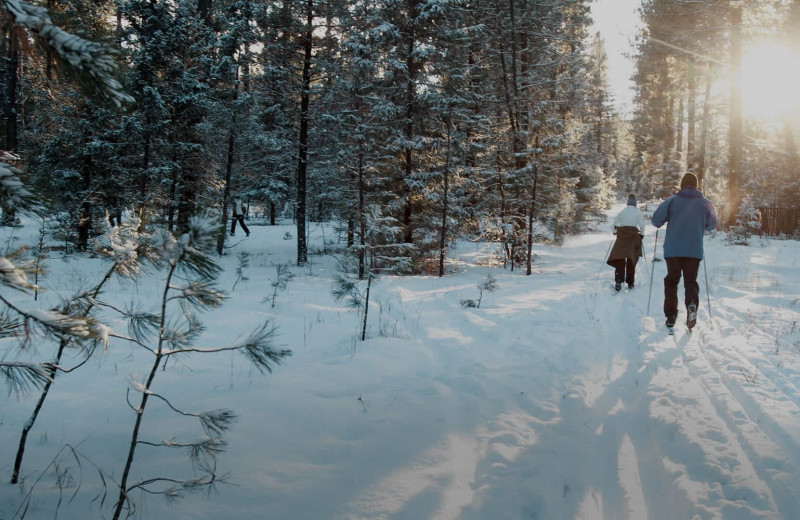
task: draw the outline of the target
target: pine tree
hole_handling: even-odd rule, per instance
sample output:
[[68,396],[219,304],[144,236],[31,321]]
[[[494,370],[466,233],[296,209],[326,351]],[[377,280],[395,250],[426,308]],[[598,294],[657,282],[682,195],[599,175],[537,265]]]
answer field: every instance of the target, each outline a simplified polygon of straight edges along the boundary
[[[201,339],[204,328],[194,311],[215,308],[223,303],[225,295],[213,286],[221,268],[210,258],[216,247],[216,225],[214,221],[192,217],[189,222],[189,231],[175,239],[168,232],[156,232],[151,242],[161,257],[165,271],[160,311],[154,314],[137,311],[128,313],[133,325],[131,340],[152,354],[152,361],[147,378],[136,383],[136,389],[141,395],[139,404],[134,408],[135,416],[127,458],[119,479],[119,497],[114,506],[113,519],[119,519],[125,510],[132,511],[131,491],[140,489],[153,493],[175,496],[181,490],[196,490],[211,487],[218,477],[215,473],[214,460],[217,454],[224,450],[225,443],[222,437],[236,418],[231,410],[195,412],[183,411],[164,395],[154,392],[153,385],[161,366],[174,356],[208,354],[227,351],[242,353],[261,373],[271,372],[272,368],[292,353],[288,350],[276,348],[273,343],[277,328],[268,321],[258,326],[245,338],[226,346],[216,347],[198,347],[197,342]],[[203,440],[193,442],[151,442],[143,439],[142,421],[150,398],[165,401],[170,408],[183,416],[197,418],[206,436]],[[161,476],[143,477],[131,483],[132,469],[137,447],[142,444],[177,449],[188,448],[194,469],[203,476],[184,479]]]
[[[47,11],[19,0],[10,0],[3,3],[4,13],[10,24],[29,32],[51,52],[47,55],[75,74],[87,89],[118,104],[133,100],[123,92],[120,84],[114,77],[117,67],[107,47],[73,35],[54,25]],[[30,340],[29,331],[37,331],[49,337],[72,337],[82,339],[97,337],[101,334],[86,318],[72,315],[57,309],[52,311],[28,310],[0,294],[4,310],[0,317],[0,336],[19,338],[23,343]],[[23,182],[21,169],[12,164],[21,161],[17,155],[6,151],[0,157],[0,198],[3,202],[3,212],[29,211],[33,208],[34,198],[32,193]],[[12,389],[24,391],[34,386],[44,385],[52,379],[51,374],[52,366],[46,363],[24,363],[2,360],[0,364],[0,372]],[[11,258],[0,257],[0,287],[25,292],[35,289],[27,277],[31,272],[30,266],[19,265]]]
[[[122,278],[133,279],[139,275],[147,263],[159,260],[147,243],[148,237],[138,231],[140,223],[134,218],[122,225],[108,229],[96,251],[112,263],[103,277],[91,289],[83,291],[66,300],[57,311],[61,316],[67,316],[77,324],[84,323],[85,332],[62,335],[53,334],[46,338],[58,345],[52,362],[44,363],[46,379],[32,414],[23,427],[15,459],[11,482],[17,484],[29,433],[34,426],[59,372],[70,373],[78,369],[91,357],[99,343],[108,346],[109,336],[114,335],[106,326],[96,323],[93,317],[96,309],[105,306],[100,295],[104,286],[115,275]],[[84,357],[72,367],[65,367],[61,361],[67,349],[78,349]]]

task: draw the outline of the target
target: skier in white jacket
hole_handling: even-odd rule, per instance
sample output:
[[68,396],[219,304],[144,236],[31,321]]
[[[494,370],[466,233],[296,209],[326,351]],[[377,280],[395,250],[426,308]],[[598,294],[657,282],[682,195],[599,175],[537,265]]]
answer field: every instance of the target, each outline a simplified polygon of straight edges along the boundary
[[642,254],[642,240],[645,228],[645,223],[643,215],[637,207],[637,201],[634,193],[629,193],[627,201],[627,205],[615,218],[613,223],[616,240],[608,258],[607,263],[615,268],[615,290],[619,291],[623,282],[627,283],[629,288],[633,288],[635,284],[635,269],[639,258]]
[[250,233],[248,228],[245,223],[244,220],[245,207],[242,200],[240,196],[236,195],[234,199],[233,206],[233,211],[231,223],[230,235],[233,236],[235,235],[235,230],[237,221],[245,232],[248,237]]

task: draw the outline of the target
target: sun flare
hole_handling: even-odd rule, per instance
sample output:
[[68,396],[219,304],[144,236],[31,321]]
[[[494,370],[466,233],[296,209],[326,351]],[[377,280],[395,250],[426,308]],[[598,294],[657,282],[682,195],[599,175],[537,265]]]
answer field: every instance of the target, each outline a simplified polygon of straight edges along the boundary
[[800,106],[800,56],[782,44],[765,42],[743,49],[742,64],[742,108],[746,115],[767,120],[776,120],[785,115],[794,114]]

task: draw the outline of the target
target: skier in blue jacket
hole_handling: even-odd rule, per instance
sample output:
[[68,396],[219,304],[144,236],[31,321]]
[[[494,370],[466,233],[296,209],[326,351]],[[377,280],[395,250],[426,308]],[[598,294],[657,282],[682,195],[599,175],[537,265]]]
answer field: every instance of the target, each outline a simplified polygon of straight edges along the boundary
[[678,283],[683,275],[685,292],[684,300],[687,310],[687,326],[690,330],[695,326],[699,301],[699,288],[697,277],[700,262],[703,258],[703,244],[704,232],[714,230],[718,222],[713,204],[697,189],[697,177],[691,173],[686,173],[682,178],[679,192],[663,201],[653,214],[651,222],[657,229],[668,222],[663,248],[664,256],[667,266],[667,274],[664,280],[664,311],[666,318],[666,325],[670,330],[675,324],[678,313]]

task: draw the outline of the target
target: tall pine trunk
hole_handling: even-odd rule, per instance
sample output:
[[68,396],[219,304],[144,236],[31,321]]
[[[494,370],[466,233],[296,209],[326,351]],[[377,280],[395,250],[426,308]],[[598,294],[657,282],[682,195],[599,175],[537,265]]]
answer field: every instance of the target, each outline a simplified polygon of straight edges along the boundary
[[[19,38],[14,26],[11,24],[7,29],[7,37],[4,42],[7,55],[4,71],[5,87],[3,107],[3,116],[5,120],[5,150],[15,153],[18,151],[18,113],[19,104],[18,93],[19,71]],[[0,200],[0,207],[2,214],[2,220],[0,224],[9,226],[14,225],[16,218],[16,211],[12,206],[7,204],[5,200]]]
[[731,26],[730,55],[731,80],[730,89],[729,140],[728,206],[728,227],[736,223],[741,197],[740,191],[742,160],[743,132],[742,111],[741,76],[742,42],[741,32],[742,16],[741,7],[730,7],[730,22]]
[[361,339],[362,343],[366,338],[366,331],[367,325],[370,296],[371,284],[373,277],[371,270],[367,278],[367,286],[365,296],[364,311],[362,323]]
[[697,79],[697,73],[694,58],[690,56],[688,65],[687,88],[688,92],[687,109],[687,149],[686,159],[688,171],[696,173],[697,168],[696,145],[696,113]]
[[225,240],[227,236],[228,222],[228,204],[231,194],[232,166],[234,161],[235,147],[235,136],[234,132],[236,118],[234,113],[229,132],[226,163],[224,177],[224,184],[221,208],[221,228],[219,232],[217,243],[217,252],[219,256],[223,255]]
[[[532,259],[533,229],[535,213],[537,201],[537,193],[539,170],[538,160],[534,165],[534,174],[532,194],[528,215],[528,228],[527,247],[526,270],[526,275],[530,276],[532,273]],[[535,143],[535,148],[538,149],[540,144],[538,134]]]
[[696,173],[698,180],[698,188],[702,190],[705,173],[705,163],[707,151],[707,146],[710,121],[710,102],[712,81],[710,77],[706,75],[705,95],[703,103],[703,114],[701,124],[700,139],[697,154],[697,168]]
[[306,215],[307,181],[308,137],[312,53],[313,39],[313,0],[307,0],[306,7],[306,25],[304,31],[304,57],[302,73],[301,98],[301,104],[297,182],[296,220],[297,230],[297,265],[304,265],[307,261]]
[[360,146],[358,161],[358,214],[360,231],[359,244],[360,245],[358,275],[359,279],[363,279],[365,275],[366,251],[366,230],[365,201],[365,190],[363,174],[364,174],[363,155],[363,150]]
[[447,219],[448,207],[449,174],[451,155],[451,132],[449,116],[446,121],[447,129],[447,143],[445,163],[443,175],[443,196],[441,230],[440,245],[439,272],[439,277],[443,277],[444,273],[444,264],[446,253]]
[[[414,172],[414,164],[413,149],[411,143],[415,137],[413,122],[416,110],[416,84],[417,64],[415,58],[417,6],[419,0],[407,0],[408,20],[405,33],[406,82],[405,101],[405,124],[404,135],[405,139],[404,162],[404,179],[409,180]],[[408,182],[404,182],[403,187],[405,201],[403,211],[404,243],[413,243],[412,209],[411,192]]]
[[677,114],[676,134],[675,141],[676,158],[680,159],[683,155],[683,141],[684,113],[684,98],[681,93],[679,100]]

